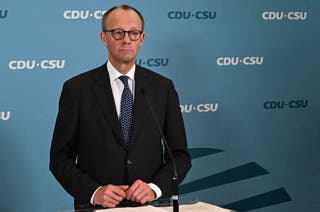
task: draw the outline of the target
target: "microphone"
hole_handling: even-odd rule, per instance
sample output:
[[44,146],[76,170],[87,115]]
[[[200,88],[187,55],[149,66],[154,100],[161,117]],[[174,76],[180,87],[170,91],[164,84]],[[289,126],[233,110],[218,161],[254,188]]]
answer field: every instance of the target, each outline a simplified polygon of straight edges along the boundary
[[172,152],[169,146],[165,136],[161,128],[158,120],[156,116],[152,106],[146,94],[145,93],[145,89],[143,88],[140,89],[141,93],[145,98],[145,99],[150,110],[155,123],[160,134],[166,149],[167,149],[169,156],[173,164],[173,168],[172,187],[172,194],[173,208],[173,212],[179,212],[179,190],[178,177],[175,160],[173,156]]

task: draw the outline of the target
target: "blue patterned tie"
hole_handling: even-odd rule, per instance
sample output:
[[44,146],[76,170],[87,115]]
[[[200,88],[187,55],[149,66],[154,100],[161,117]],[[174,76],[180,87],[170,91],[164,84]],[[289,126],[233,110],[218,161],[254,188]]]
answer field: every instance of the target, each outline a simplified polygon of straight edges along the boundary
[[130,140],[130,135],[132,119],[133,109],[133,96],[129,88],[128,83],[128,77],[126,76],[120,76],[119,78],[122,82],[124,84],[124,88],[122,94],[121,101],[120,118],[120,122],[123,134],[124,140],[126,144],[129,144]]

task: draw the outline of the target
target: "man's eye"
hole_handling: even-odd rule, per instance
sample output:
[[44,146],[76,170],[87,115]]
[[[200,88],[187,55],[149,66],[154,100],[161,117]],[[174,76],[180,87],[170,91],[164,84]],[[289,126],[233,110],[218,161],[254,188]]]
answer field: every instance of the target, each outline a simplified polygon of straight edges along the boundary
[[114,34],[119,36],[120,35],[124,34],[123,33],[122,31],[114,31]]
[[135,36],[139,35],[139,32],[137,31],[131,31],[131,34]]

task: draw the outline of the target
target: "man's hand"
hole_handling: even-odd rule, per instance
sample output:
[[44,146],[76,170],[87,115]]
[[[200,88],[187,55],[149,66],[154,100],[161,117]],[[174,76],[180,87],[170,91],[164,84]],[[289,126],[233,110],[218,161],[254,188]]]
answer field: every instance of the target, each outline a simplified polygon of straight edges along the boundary
[[156,196],[155,192],[151,189],[149,185],[141,180],[136,180],[126,191],[126,198],[129,200],[137,202],[141,204],[155,200]]
[[118,186],[112,185],[108,184],[110,185],[102,186],[102,187],[98,189],[93,198],[93,202],[98,205],[100,205],[106,208],[113,208],[117,206],[125,197],[126,199],[126,192],[129,187],[130,186],[124,185]]

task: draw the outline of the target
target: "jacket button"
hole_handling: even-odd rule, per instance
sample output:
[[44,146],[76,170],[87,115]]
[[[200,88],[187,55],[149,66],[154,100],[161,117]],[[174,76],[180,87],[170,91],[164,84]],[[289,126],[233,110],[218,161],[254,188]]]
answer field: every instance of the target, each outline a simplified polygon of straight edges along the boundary
[[127,162],[126,160],[127,165],[132,165],[132,161],[128,159]]

